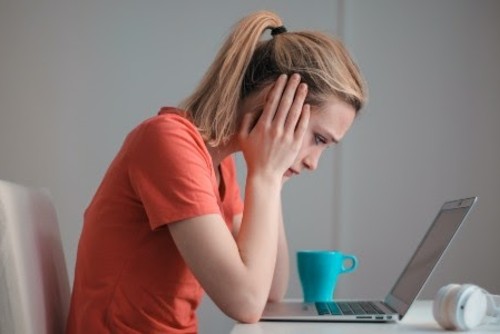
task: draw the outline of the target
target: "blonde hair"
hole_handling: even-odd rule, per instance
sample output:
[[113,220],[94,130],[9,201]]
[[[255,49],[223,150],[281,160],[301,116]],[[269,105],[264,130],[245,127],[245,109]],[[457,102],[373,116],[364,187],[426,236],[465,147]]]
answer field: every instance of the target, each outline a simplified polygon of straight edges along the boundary
[[366,101],[367,96],[365,84],[358,67],[352,59],[341,41],[321,32],[304,31],[300,32],[282,32],[267,40],[260,40],[265,30],[283,27],[282,19],[274,13],[267,11],[261,11],[250,14],[238,22],[228,37],[194,93],[183,101],[179,107],[185,110],[208,144],[215,147],[229,139],[237,131],[238,121],[238,106],[242,99],[259,90],[276,79],[281,74],[299,73],[302,79],[308,86],[307,102],[314,106],[320,106],[335,96],[353,106],[357,112],[362,108]]

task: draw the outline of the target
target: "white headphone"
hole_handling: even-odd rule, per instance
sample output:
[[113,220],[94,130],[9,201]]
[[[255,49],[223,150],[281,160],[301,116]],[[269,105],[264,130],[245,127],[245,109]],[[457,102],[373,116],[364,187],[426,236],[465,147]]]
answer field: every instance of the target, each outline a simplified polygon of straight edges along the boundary
[[500,307],[495,304],[495,300],[500,301],[500,296],[495,296],[490,294],[482,288],[472,284],[450,284],[441,288],[437,293],[433,303],[433,314],[435,319],[442,328],[449,330],[459,330],[463,331],[472,329],[481,324],[486,322],[487,317],[500,317]]

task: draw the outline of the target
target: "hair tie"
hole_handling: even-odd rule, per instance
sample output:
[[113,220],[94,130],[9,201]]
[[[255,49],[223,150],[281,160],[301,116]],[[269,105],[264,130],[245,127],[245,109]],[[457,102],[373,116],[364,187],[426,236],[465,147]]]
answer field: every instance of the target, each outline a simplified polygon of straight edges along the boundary
[[279,26],[281,27],[276,27],[271,29],[271,36],[273,36],[283,33],[287,32],[287,28],[286,30],[285,26]]

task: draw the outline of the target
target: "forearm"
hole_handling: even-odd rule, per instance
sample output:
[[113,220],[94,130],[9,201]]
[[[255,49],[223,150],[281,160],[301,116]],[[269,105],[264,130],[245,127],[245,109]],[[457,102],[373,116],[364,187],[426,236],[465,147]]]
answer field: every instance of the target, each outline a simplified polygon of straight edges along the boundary
[[245,206],[239,231],[235,239],[231,234],[221,216],[216,214],[200,216],[169,224],[169,229],[176,244],[184,259],[207,293],[222,311],[232,318],[244,322],[253,322],[258,321],[268,299],[275,270],[278,247],[281,183],[268,178],[254,177],[249,174],[247,178],[245,193]]
[[246,270],[246,279],[251,282],[249,298],[255,299],[255,302],[263,307],[268,298],[275,271],[276,262],[278,251],[278,241],[280,233],[280,225],[281,207],[280,202],[281,184],[279,180],[270,179],[252,175],[248,175],[246,184],[245,195],[245,207],[240,230],[237,236],[236,241],[241,258]]
[[[288,243],[281,210],[280,210],[278,246],[276,262],[273,279],[268,299],[269,302],[275,302],[283,299],[288,287],[290,272],[290,264]],[[233,233],[235,240],[239,233],[242,219],[242,215],[241,214],[234,217],[233,228]]]
[[268,301],[272,302],[276,302],[282,300],[287,290],[288,286],[290,269],[290,265],[288,244],[286,236],[282,214],[280,209],[279,229],[278,244],[277,256],[274,274],[271,289],[269,294]]

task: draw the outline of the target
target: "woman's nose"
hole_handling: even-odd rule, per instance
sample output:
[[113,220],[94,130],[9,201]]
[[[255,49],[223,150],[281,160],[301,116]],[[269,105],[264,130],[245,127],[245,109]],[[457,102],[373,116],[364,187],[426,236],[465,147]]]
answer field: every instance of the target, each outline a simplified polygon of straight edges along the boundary
[[303,163],[306,169],[313,171],[317,169],[319,161],[321,154],[321,150],[312,150],[314,151],[309,152],[309,154],[304,158]]

